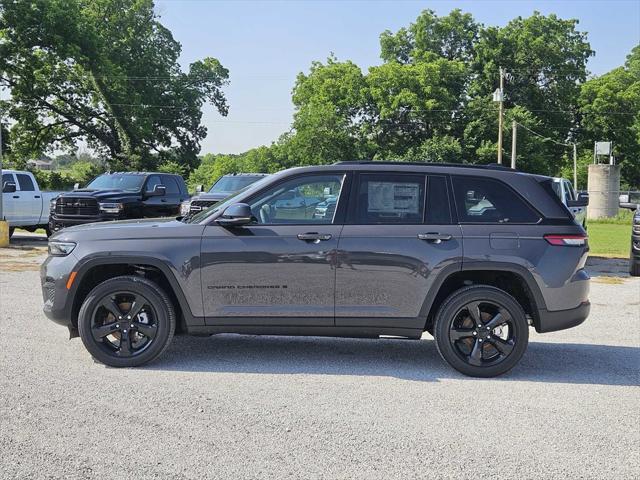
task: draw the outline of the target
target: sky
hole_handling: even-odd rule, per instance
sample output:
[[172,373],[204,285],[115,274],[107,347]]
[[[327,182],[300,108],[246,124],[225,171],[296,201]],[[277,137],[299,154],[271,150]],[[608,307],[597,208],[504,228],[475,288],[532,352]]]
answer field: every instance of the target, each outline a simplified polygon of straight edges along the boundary
[[204,108],[203,123],[208,129],[208,136],[202,143],[202,153],[239,153],[260,145],[269,145],[290,128],[293,111],[291,93],[297,73],[307,71],[314,60],[323,61],[333,52],[339,60],[351,60],[364,70],[380,63],[379,35],[387,29],[394,32],[414,21],[423,9],[432,9],[440,16],[447,15],[454,7],[470,13],[483,25],[503,26],[517,16],[528,17],[535,11],[579,20],[578,29],[588,32],[588,39],[596,55],[589,60],[588,69],[593,75],[599,75],[623,64],[626,56],[634,46],[640,44],[640,0],[597,0],[533,1],[515,0],[419,1],[291,0],[287,1],[223,0],[156,0],[156,9],[161,21],[182,45],[181,65],[186,69],[191,62],[209,56],[217,58],[230,72],[230,85],[224,88],[230,107],[230,114],[223,118],[211,107]]

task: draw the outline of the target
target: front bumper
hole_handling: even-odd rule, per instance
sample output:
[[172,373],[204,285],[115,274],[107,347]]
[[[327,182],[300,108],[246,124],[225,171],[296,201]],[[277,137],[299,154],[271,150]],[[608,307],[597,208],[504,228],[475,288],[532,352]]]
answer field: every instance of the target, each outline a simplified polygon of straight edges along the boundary
[[72,318],[73,297],[77,284],[73,283],[70,289],[66,289],[70,274],[76,270],[76,266],[78,262],[77,258],[72,253],[64,257],[59,257],[49,256],[42,265],[40,271],[41,286],[44,304],[43,311],[48,318],[56,323],[70,328],[74,328]]
[[550,311],[543,309],[539,310],[538,314],[539,318],[535,326],[537,333],[544,333],[568,329],[582,324],[588,316],[590,311],[590,301],[585,301],[575,308],[566,310]]
[[84,217],[80,216],[76,217],[66,216],[50,215],[49,220],[49,229],[53,232],[58,231],[64,228],[83,224],[119,220],[127,218],[123,215],[108,214],[98,215],[99,216]]

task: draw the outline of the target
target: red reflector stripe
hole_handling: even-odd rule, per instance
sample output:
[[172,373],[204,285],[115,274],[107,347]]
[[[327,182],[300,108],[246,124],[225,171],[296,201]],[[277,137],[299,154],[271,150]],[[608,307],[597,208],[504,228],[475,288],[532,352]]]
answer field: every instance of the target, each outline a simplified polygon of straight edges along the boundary
[[561,246],[584,246],[588,237],[584,235],[565,235],[549,234],[544,236],[545,240],[552,245]]

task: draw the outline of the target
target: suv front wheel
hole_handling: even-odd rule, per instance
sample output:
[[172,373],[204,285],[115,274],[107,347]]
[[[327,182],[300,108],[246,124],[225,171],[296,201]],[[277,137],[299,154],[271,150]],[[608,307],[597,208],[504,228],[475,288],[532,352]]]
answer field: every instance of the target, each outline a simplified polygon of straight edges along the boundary
[[528,342],[528,323],[521,305],[510,295],[496,287],[479,285],[462,288],[452,293],[444,302],[440,308],[435,319],[434,330],[437,349],[444,360],[457,370],[466,375],[477,377],[491,377],[503,374],[515,366],[526,350]]
[[120,276],[102,282],[89,293],[83,303],[78,316],[78,327],[80,336],[86,348],[96,360],[113,367],[134,367],[150,362],[162,354],[170,344],[175,328],[175,313],[172,303],[164,291],[156,284],[142,277],[130,276]]

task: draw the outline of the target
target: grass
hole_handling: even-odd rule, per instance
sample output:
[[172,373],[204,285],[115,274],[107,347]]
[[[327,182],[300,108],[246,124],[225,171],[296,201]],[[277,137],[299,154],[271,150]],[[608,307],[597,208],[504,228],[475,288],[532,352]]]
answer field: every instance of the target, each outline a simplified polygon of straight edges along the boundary
[[588,220],[588,225],[599,224],[610,224],[631,225],[634,212],[628,209],[619,209],[618,213],[615,217],[599,219]]
[[627,258],[629,257],[631,237],[631,220],[627,220],[626,224],[620,223],[606,223],[601,220],[596,221],[592,220],[587,221],[589,239],[590,255],[597,256]]

